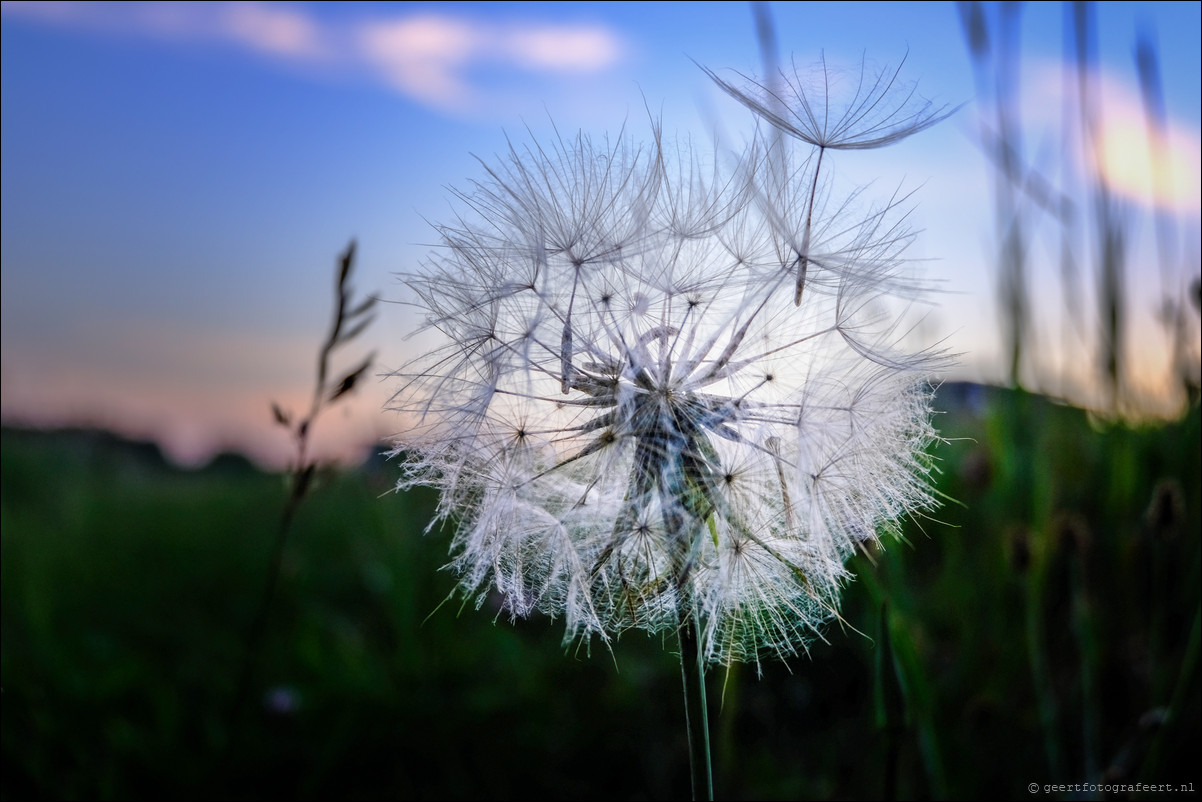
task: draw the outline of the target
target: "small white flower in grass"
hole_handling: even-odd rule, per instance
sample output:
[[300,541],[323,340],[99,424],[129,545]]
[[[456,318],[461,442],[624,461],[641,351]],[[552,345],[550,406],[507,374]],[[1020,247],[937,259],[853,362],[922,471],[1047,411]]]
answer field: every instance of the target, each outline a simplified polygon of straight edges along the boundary
[[937,353],[905,353],[892,321],[877,310],[886,299],[915,292],[902,278],[900,250],[910,239],[890,205],[853,220],[851,204],[813,222],[814,289],[796,299],[796,232],[813,175],[794,172],[799,192],[758,178],[762,149],[749,152],[729,176],[682,145],[669,150],[655,125],[650,147],[638,148],[624,134],[599,146],[584,136],[511,151],[461,198],[464,210],[454,223],[438,227],[443,246],[408,280],[430,327],[446,335],[445,346],[402,367],[393,405],[411,426],[395,445],[405,462],[401,487],[425,484],[442,489],[437,519],[455,525],[451,566],[479,605],[494,586],[515,616],[537,610],[566,619],[566,639],[611,638],[631,627],[660,633],[696,620],[702,653],[709,661],[756,660],[762,652],[793,655],[835,614],[844,561],[857,546],[896,529],[898,519],[930,505],[924,450],[931,440],[928,375],[942,362]]

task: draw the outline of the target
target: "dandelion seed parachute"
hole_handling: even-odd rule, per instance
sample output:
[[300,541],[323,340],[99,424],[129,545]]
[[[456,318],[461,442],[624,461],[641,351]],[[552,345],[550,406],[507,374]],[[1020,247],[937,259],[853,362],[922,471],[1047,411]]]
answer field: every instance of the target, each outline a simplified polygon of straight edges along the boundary
[[933,126],[953,114],[958,107],[938,107],[917,95],[916,86],[903,82],[900,76],[905,59],[896,67],[873,70],[863,61],[858,71],[847,72],[832,69],[823,57],[822,62],[806,70],[795,63],[770,80],[760,81],[743,75],[741,87],[702,66],[703,71],[727,94],[782,132],[819,148],[839,150],[866,150],[891,145]]
[[558,138],[546,145],[515,146],[459,199],[463,210],[455,222],[437,227],[443,244],[408,281],[430,326],[445,335],[445,345],[401,368],[393,404],[410,426],[395,445],[404,462],[400,486],[431,485],[442,491],[436,520],[454,523],[451,567],[478,606],[495,587],[514,616],[537,610],[566,619],[566,639],[613,638],[626,629],[673,630],[686,614],[699,622],[702,652],[709,661],[758,660],[762,653],[795,654],[835,612],[846,559],[857,546],[895,528],[898,518],[930,504],[923,451],[931,439],[928,378],[939,356],[901,351],[894,329],[876,308],[892,294],[907,292],[900,253],[909,237],[898,225],[883,224],[891,206],[848,223],[849,206],[819,222],[803,301],[794,304],[796,197],[811,185],[803,168],[793,175],[801,189],[784,193],[757,178],[767,145],[755,145],[730,172],[706,162],[685,143],[671,149],[654,124],[650,146],[639,148],[625,132],[612,141]]

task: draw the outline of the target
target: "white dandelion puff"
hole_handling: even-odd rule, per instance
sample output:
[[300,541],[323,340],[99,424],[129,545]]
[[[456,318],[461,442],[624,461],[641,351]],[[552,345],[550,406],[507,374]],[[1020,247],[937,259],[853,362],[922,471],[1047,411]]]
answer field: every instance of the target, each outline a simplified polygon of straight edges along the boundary
[[[814,173],[799,167],[786,187],[758,176],[764,146],[757,143],[729,173],[685,144],[670,146],[654,123],[649,146],[638,147],[626,132],[598,143],[583,135],[511,149],[459,198],[463,210],[453,223],[437,227],[443,244],[408,280],[430,327],[445,335],[445,345],[399,369],[393,404],[411,427],[395,443],[405,465],[401,486],[432,485],[442,491],[436,519],[454,525],[451,567],[478,606],[495,588],[515,616],[537,610],[566,620],[566,640],[615,637],[631,627],[662,633],[695,621],[701,654],[709,661],[756,660],[764,653],[795,655],[834,614],[852,550],[897,529],[899,518],[931,506],[925,450],[935,436],[929,421],[930,377],[944,359],[934,351],[907,352],[895,320],[879,311],[890,297],[914,298],[918,286],[905,280],[901,250],[910,239],[897,198],[854,219],[857,202],[811,207]],[[794,290],[800,230],[816,267],[804,297]]]

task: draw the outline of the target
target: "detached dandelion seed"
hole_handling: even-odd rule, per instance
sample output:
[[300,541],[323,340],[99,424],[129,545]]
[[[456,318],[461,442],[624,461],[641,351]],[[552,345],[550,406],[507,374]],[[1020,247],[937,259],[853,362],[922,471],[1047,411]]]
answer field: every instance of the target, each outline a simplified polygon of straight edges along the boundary
[[939,107],[917,95],[916,86],[902,82],[900,75],[905,59],[896,68],[871,71],[864,60],[857,71],[844,72],[831,69],[824,56],[820,63],[807,70],[793,62],[791,73],[782,71],[762,82],[742,75],[744,86],[739,86],[702,66],[703,71],[724,91],[778,131],[817,149],[803,225],[799,236],[795,235],[795,305],[800,305],[810,263],[814,207],[823,160],[827,150],[865,150],[889,146],[938,123],[955,112],[957,108]]

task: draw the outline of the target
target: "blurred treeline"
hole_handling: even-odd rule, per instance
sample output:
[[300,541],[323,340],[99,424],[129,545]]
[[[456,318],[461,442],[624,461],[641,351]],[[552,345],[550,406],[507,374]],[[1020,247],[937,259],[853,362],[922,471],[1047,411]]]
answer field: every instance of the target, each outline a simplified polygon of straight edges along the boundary
[[[290,493],[286,482],[229,456],[196,473],[172,469],[152,449],[85,432],[41,433],[6,429],[1,442],[3,798],[64,798],[672,798],[687,794],[689,780],[678,663],[659,641],[631,632],[610,652],[561,647],[561,623],[539,618],[511,624],[493,608],[461,610],[446,572],[446,533],[421,534],[434,502],[428,494],[390,494],[395,467],[374,459],[355,472],[317,474],[286,549],[246,712],[230,716],[248,629],[271,562],[271,535]],[[899,798],[1025,797],[1028,782],[1196,782],[1202,708],[1199,680],[1200,432],[1197,406],[1178,422],[1153,428],[1100,424],[1085,413],[1026,393],[947,384],[940,392],[939,490],[952,499],[933,519],[910,524],[905,542],[853,560],[842,616],[806,656],[710,674],[716,790],[720,799],[880,798],[889,786]],[[892,676],[900,681],[900,696],[873,691]],[[892,638],[887,652],[881,630],[883,607]]]

